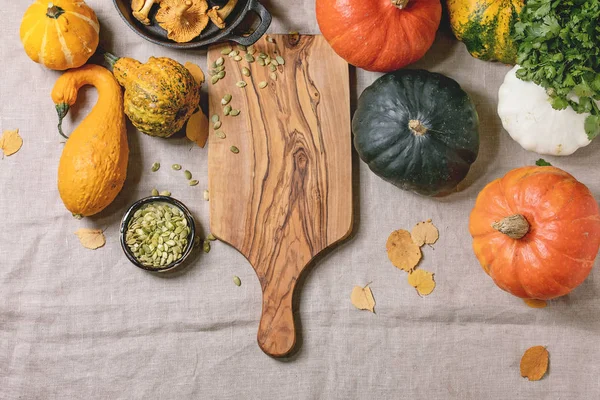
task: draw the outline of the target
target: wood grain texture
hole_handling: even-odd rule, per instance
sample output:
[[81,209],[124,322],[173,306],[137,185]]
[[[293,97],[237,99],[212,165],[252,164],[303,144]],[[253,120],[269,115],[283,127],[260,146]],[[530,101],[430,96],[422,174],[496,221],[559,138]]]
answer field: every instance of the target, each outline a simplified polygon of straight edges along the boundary
[[[263,38],[255,45],[257,58],[260,52],[284,57],[285,65],[277,67],[277,82],[270,79],[270,69],[244,60],[237,62],[224,55],[226,76],[215,85],[209,84],[209,115],[219,115],[226,138],[219,139],[211,128],[209,139],[209,176],[211,233],[238,249],[249,261],[259,278],[263,293],[263,306],[257,341],[265,353],[278,357],[287,355],[294,347],[296,339],[292,306],[296,284],[302,272],[318,253],[346,237],[352,229],[352,194],[351,137],[348,65],[334,53],[322,36],[272,35],[274,44]],[[230,106],[241,111],[238,117],[223,116],[222,97],[229,92],[233,97]],[[208,53],[209,66],[221,56],[220,52],[225,45],[211,47]],[[246,77],[241,73],[243,66],[251,69],[251,77]],[[249,85],[238,89],[236,82],[244,80]],[[269,85],[262,90],[258,84],[264,80]],[[237,155],[230,151],[231,145],[240,149]]]

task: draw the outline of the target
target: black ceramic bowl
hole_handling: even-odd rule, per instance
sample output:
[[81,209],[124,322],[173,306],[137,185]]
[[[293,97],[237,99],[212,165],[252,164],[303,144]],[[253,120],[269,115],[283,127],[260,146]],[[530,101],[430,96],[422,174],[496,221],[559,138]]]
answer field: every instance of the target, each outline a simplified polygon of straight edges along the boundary
[[[122,220],[120,228],[120,240],[121,246],[127,258],[136,266],[142,269],[155,272],[164,272],[172,270],[184,263],[191,253],[194,247],[195,229],[195,220],[187,207],[179,201],[169,196],[151,196],[139,200],[129,207]],[[147,267],[137,260],[125,242],[125,235],[130,221],[136,211],[146,204],[155,202],[166,203],[178,208],[182,211],[187,221],[190,228],[190,232],[188,238],[188,243],[182,254],[181,258],[165,266],[158,268]]]
[[[112,0],[125,23],[139,35],[150,42],[176,49],[204,48],[212,44],[227,41],[232,41],[247,46],[256,42],[267,30],[271,22],[272,17],[265,7],[256,0],[239,0],[233,11],[226,20],[226,27],[222,30],[210,22],[206,29],[197,37],[188,43],[177,43],[167,38],[167,32],[156,23],[155,16],[159,6],[155,4],[149,15],[152,24],[147,26],[139,22],[133,17],[131,9],[131,0]],[[260,22],[249,36],[241,36],[236,30],[247,18],[251,12],[259,16]],[[218,6],[224,7],[228,0],[209,0],[209,7]]]

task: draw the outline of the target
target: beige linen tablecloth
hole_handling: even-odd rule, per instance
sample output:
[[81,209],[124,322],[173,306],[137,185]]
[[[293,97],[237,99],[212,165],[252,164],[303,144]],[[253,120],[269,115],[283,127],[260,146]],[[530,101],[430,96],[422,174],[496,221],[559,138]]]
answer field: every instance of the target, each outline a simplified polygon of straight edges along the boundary
[[[18,35],[20,20],[30,1],[1,0],[0,21],[0,130],[19,128],[25,144],[18,154],[0,160],[0,399],[553,399],[600,399],[600,277],[597,267],[579,289],[543,309],[533,309],[497,288],[480,267],[472,252],[467,223],[477,193],[488,182],[515,167],[533,164],[539,155],[525,151],[503,131],[496,112],[497,90],[508,67],[471,58],[460,43],[442,32],[431,51],[416,66],[445,74],[457,80],[476,102],[481,121],[481,151],[462,191],[440,200],[420,197],[383,182],[355,157],[354,181],[356,210],[354,236],[318,262],[302,286],[299,311],[301,348],[293,358],[283,362],[263,355],[255,338],[261,309],[260,287],[252,269],[241,255],[223,243],[214,243],[211,253],[199,255],[190,268],[175,276],[162,277],[137,269],[122,254],[118,240],[118,223],[127,206],[155,188],[167,189],[192,208],[205,235],[208,231],[208,203],[201,199],[207,176],[207,152],[184,139],[164,140],[145,136],[129,128],[131,154],[126,187],[114,203],[98,216],[77,221],[64,209],[56,188],[57,165],[63,146],[56,130],[57,117],[49,94],[58,75],[32,62],[23,51]],[[389,264],[384,245],[390,232],[431,217],[440,229],[440,239],[433,248],[425,248],[421,268],[434,272],[438,287],[430,296],[422,298],[407,284],[406,274]],[[205,65],[205,52],[177,52],[145,42],[126,26],[109,0],[88,0],[101,21],[104,46],[119,54],[145,61],[151,54]],[[275,17],[270,32],[318,33],[313,0],[301,1],[264,1]],[[592,144],[567,158],[544,157],[575,175],[600,199],[600,139]],[[551,355],[550,373],[540,382],[530,382],[520,377],[519,362],[524,350],[533,345],[546,345]],[[82,248],[73,232],[82,227],[104,228],[108,244],[95,252]],[[356,310],[350,303],[351,289],[369,282],[377,302],[376,314]],[[66,125],[67,133],[86,115],[96,98],[95,89],[84,90]],[[378,74],[352,70],[352,101]],[[175,162],[191,170],[201,183],[193,189],[169,168]],[[157,160],[164,168],[151,174],[150,167]],[[242,287],[233,285],[232,275],[241,277]]]

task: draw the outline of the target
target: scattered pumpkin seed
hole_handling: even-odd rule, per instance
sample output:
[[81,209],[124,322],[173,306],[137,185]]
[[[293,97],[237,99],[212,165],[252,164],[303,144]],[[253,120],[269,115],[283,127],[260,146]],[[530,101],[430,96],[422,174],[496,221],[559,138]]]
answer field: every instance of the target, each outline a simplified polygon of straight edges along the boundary
[[216,69],[218,65],[217,64],[215,60],[211,65],[211,66],[214,70],[215,67]]
[[234,57],[233,56],[234,61],[238,62],[242,60],[242,57],[238,55]]
[[265,66],[266,64],[264,59],[263,58],[259,58],[258,61],[257,61],[260,66]]
[[203,250],[205,253],[209,253],[211,249],[211,247],[210,242],[205,240],[203,244]]
[[240,285],[241,287],[241,281],[239,277],[237,276],[233,276],[233,281],[235,285],[239,287]]
[[271,62],[272,65],[277,66],[279,65],[278,61],[276,59],[272,59]]
[[172,167],[173,170],[177,170],[177,171],[182,169],[181,165],[177,164],[173,164]]
[[240,110],[238,109],[232,109],[229,114],[231,116],[238,116],[240,114]]
[[277,69],[277,67],[275,65],[271,64],[270,63],[269,68],[271,72],[275,72]]
[[225,70],[225,66],[223,65],[219,66],[215,69],[216,72],[220,72]]
[[218,76],[219,75],[214,75],[213,77],[212,75],[211,82],[213,85],[217,83],[220,79]]
[[232,95],[230,94],[225,94],[222,99],[221,102],[222,105],[228,105],[232,98]]
[[207,240],[212,241],[216,241],[216,237],[211,233],[207,236]]
[[209,192],[208,190],[204,190],[203,195],[203,197],[205,201],[209,201],[210,195],[209,196]]
[[247,86],[247,83],[244,81],[239,81],[235,84],[240,88],[243,88]]
[[267,55],[266,59],[265,57],[265,62],[267,65],[271,63],[271,57]]
[[230,149],[231,152],[235,154],[238,154],[239,153],[239,149],[235,146],[231,146]]
[[239,44],[238,43],[237,48],[241,51],[245,51],[247,50],[246,46]]
[[222,126],[222,125],[221,121],[218,121],[213,124],[213,129],[217,130],[218,129]]
[[277,80],[277,74],[274,72],[273,71],[270,75],[270,78],[275,81]]
[[169,197],[171,196],[171,192],[169,191],[168,191],[164,190],[166,191],[162,191],[159,193],[161,196],[165,196]]
[[215,62],[215,68],[224,64],[224,59],[223,57],[219,57]]
[[211,119],[213,123],[219,122],[220,119],[218,115],[217,114],[213,114],[215,115],[212,115]]
[[281,56],[277,56],[276,59],[276,61],[279,63],[277,64],[283,65],[285,64],[285,60]]
[[228,55],[232,50],[232,48],[230,47],[226,47],[222,49],[220,53],[223,55]]
[[227,55],[231,58],[235,57],[235,56],[239,55],[239,51],[235,50],[233,50]]
[[251,46],[248,46],[247,51],[249,54],[254,55],[256,51],[253,45],[249,45]]
[[250,71],[247,67],[243,67],[242,70],[242,74],[247,77],[251,76],[250,75]]
[[153,163],[153,164],[151,168],[152,172],[155,172],[159,170],[160,168],[160,163],[157,162]]
[[254,56],[250,54],[246,54],[245,56],[245,60],[250,63],[254,62],[255,60]]
[[209,74],[212,78],[212,76],[216,75],[217,71],[216,73],[216,70],[212,69],[209,70]]
[[184,173],[185,176],[187,180],[191,180],[192,178],[192,174],[189,170],[185,170]]
[[189,182],[189,186],[195,186],[199,184],[199,181],[197,180],[190,180]]
[[232,109],[231,105],[227,105],[223,108],[223,112],[225,116],[228,116],[230,113]]
[[154,188],[153,190],[152,188],[151,195],[154,196],[158,196],[159,194],[158,190]]
[[218,138],[223,139],[227,138],[226,137],[225,133],[221,131],[216,131],[215,134]]
[[265,81],[261,81],[259,84],[259,88],[263,89],[269,84]]
[[223,79],[225,77],[226,73],[225,71],[221,71],[216,75],[219,79]]

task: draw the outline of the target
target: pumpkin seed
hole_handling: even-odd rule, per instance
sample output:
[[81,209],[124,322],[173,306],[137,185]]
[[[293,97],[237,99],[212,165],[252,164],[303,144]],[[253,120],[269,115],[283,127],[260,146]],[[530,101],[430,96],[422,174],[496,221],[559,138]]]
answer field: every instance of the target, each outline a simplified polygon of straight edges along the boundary
[[239,51],[235,50],[233,50],[227,55],[231,58],[235,57],[235,56],[239,55]]
[[209,253],[211,249],[211,246],[209,241],[204,241],[203,246],[203,250],[205,253]]
[[254,55],[256,51],[253,45],[251,45],[247,48],[247,52],[252,55]]
[[189,170],[185,170],[184,173],[185,176],[187,180],[191,180],[192,178],[192,174]]
[[226,73],[225,71],[221,71],[216,75],[219,79],[223,79],[225,77]]
[[260,53],[259,54],[259,58],[264,59],[268,58],[267,57],[267,54],[266,54],[262,52]]
[[211,233],[207,236],[207,240],[212,241],[216,241],[216,237]]
[[216,75],[211,78],[211,82],[213,85],[217,83],[220,79],[218,76],[219,75]]
[[244,81],[239,81],[235,84],[240,88],[243,88],[247,86],[247,83]]
[[235,285],[239,287],[240,285],[241,287],[241,281],[239,277],[237,276],[233,276],[233,281]]
[[152,196],[158,196],[159,194],[158,190],[154,188],[153,190],[152,188],[152,193],[151,191]]
[[244,76],[249,77],[250,75],[250,71],[247,67],[243,67],[241,72]]
[[223,112],[225,116],[228,116],[230,113],[232,109],[231,105],[227,105],[223,108]]
[[211,119],[213,123],[219,122],[220,119],[218,115],[217,114],[213,114],[215,115],[212,115]]
[[222,99],[221,102],[222,105],[226,105],[231,101],[232,97],[232,95],[230,94],[225,94]]
[[215,60],[211,65],[211,66],[213,69],[217,67],[218,66]]
[[182,169],[181,165],[177,164],[173,164],[172,167],[173,170],[177,170],[177,171]]
[[236,109],[232,109],[229,114],[231,116],[238,116],[240,114],[240,110]]
[[276,60],[280,65],[284,65],[285,64],[285,60],[282,58],[284,57],[278,56],[277,55]]
[[266,86],[267,88],[268,83],[265,81],[261,81],[259,84],[259,88],[264,89]]
[[268,56],[265,58],[265,62],[267,65],[271,63],[271,58],[272,57]]
[[199,183],[199,181],[197,180],[190,180],[189,182],[189,186],[197,186]]
[[245,56],[245,60],[250,63],[254,62],[255,60],[254,56],[250,54],[246,54]]
[[233,56],[234,61],[238,62],[242,60],[242,57],[238,55],[234,57]]
[[213,129],[217,130],[218,129],[220,128],[222,124],[221,121],[218,121],[213,124]]
[[238,43],[237,48],[242,51],[246,51],[247,50],[246,46],[239,44]]
[[215,70],[211,69],[209,70],[209,74],[212,78],[212,76],[216,75],[217,72]]
[[228,55],[232,50],[232,48],[230,47],[226,47],[222,49],[220,53],[223,55]]
[[160,163],[157,162],[153,163],[153,164],[151,168],[152,172],[155,172],[159,170],[160,168]]
[[216,72],[220,72],[224,70],[225,70],[225,66],[223,65],[219,66],[215,69]]
[[259,58],[257,62],[258,62],[259,65],[264,66],[266,65],[265,60],[263,58]]
[[279,65],[278,61],[276,59],[272,59],[271,62],[272,65],[277,66]]
[[225,133],[221,131],[216,131],[215,134],[218,138],[223,139],[227,138],[226,137]]
[[269,67],[269,68],[271,72],[275,72],[277,69],[277,68],[274,64],[270,64]]
[[203,197],[205,201],[209,201],[209,192],[208,190],[204,190],[203,195]]
[[277,74],[274,72],[273,71],[270,75],[270,78],[275,81],[277,80]]
[[169,191],[161,191],[160,194],[161,196],[165,196],[169,197],[171,196],[171,192]]
[[239,149],[235,146],[231,146],[230,149],[231,152],[235,154],[238,154],[239,153]]
[[224,59],[223,57],[219,57],[215,62],[215,68],[224,64]]

